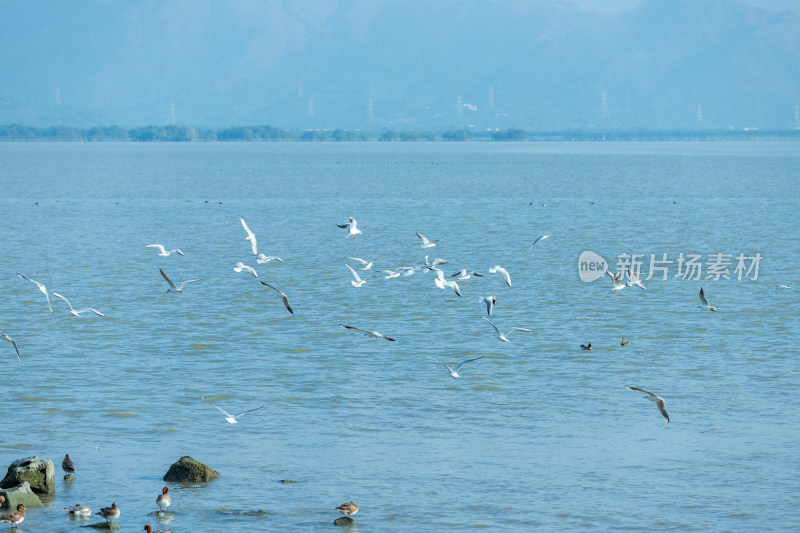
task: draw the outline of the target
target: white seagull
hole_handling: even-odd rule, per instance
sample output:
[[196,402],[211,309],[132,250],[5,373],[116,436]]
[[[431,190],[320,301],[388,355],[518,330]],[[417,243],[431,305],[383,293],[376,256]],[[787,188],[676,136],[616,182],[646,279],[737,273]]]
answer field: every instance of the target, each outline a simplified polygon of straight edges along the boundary
[[238,423],[238,418],[252,412],[263,408],[263,405],[257,408],[253,409],[234,415],[231,414],[205,398],[205,397],[201,395],[202,399],[222,412],[225,416],[226,421],[232,424]]
[[777,285],[775,289],[776,291],[790,289],[791,287],[787,285]]
[[357,228],[357,221],[353,217],[349,217],[349,224],[337,224],[338,227],[348,229],[348,233],[347,237],[352,236],[353,240],[357,234],[363,234],[362,231]]
[[361,279],[355,270],[350,267],[349,265],[345,264],[346,267],[350,270],[353,275],[355,279],[356,280],[351,280],[351,284],[352,284],[354,288],[358,288],[363,285],[366,281]]
[[487,317],[482,317],[489,322],[492,326],[496,332],[496,336],[500,341],[507,342],[510,340],[506,337],[515,330],[526,332],[530,332],[533,333],[533,330],[527,329],[525,328],[513,327],[502,333]]
[[610,271],[606,271],[606,274],[611,278],[613,286],[612,291],[617,292],[625,288],[626,284],[622,280],[621,276],[615,274]]
[[263,281],[259,280],[260,283],[274,290],[279,293],[282,299],[284,305],[293,317],[293,311],[289,303],[288,296],[281,291],[275,287]]
[[258,264],[262,264],[262,265],[266,263],[274,260],[279,262],[283,262],[283,261],[280,257],[274,256],[268,256],[262,253],[259,253],[256,260]]
[[242,271],[248,272],[254,276],[254,277],[258,277],[257,273],[256,273],[255,269],[241,262],[237,262],[234,266],[233,268],[235,272],[244,272]]
[[636,286],[642,289],[646,290],[646,287],[642,283],[637,275],[636,276],[628,266],[627,271],[627,276],[629,280],[628,286]]
[[151,244],[145,246],[148,247],[158,248],[160,252],[158,255],[164,257],[170,256],[172,252],[174,252],[182,256],[186,255],[179,249],[172,249],[168,251],[165,248],[162,244]]
[[541,235],[530,245],[529,250],[533,248],[535,245],[535,244],[541,240],[546,239],[550,237],[549,235]]
[[79,310],[75,310],[67,298],[60,294],[53,291],[53,296],[63,299],[66,302],[70,309],[70,314],[73,316],[79,316],[85,312],[91,312],[101,317],[105,317],[105,315],[93,308],[84,308]]
[[397,340],[386,336],[379,333],[375,331],[368,330],[340,324],[341,327],[352,330],[364,332],[365,336],[373,338],[382,338],[388,341],[394,342],[398,342]]
[[29,278],[20,274],[16,275],[35,284],[46,297],[49,310],[53,312],[50,302],[48,293],[45,285],[39,282]]
[[0,333],[0,338],[11,343],[14,347],[19,361],[21,361],[20,354],[17,346],[13,338],[4,333]]
[[511,287],[511,283],[510,276],[507,270],[503,268],[499,265],[489,269],[490,274],[500,273],[503,278],[508,286]]
[[465,360],[458,364],[454,370],[448,365],[437,360],[431,357],[426,354],[426,358],[427,357],[436,363],[444,366],[449,370],[450,375],[453,379],[457,379],[462,376],[458,375],[458,370],[465,364],[469,362],[477,360],[486,356],[481,356]]
[[240,218],[241,223],[247,233],[246,241],[247,240],[251,241],[251,245],[252,251],[254,255],[258,255],[258,250],[257,241],[255,236],[248,226],[243,217]]
[[646,398],[651,401],[656,403],[657,408],[661,414],[666,420],[669,424],[669,416],[665,408],[664,399],[648,391],[639,388],[627,386],[628,389],[641,392],[647,394]]
[[448,287],[452,289],[458,296],[461,296],[461,291],[456,281],[445,280],[443,271],[435,267],[432,267],[431,270],[435,271],[437,277],[434,281],[437,287],[441,289]]
[[374,260],[375,260],[380,257],[378,256],[373,259],[368,261],[364,259],[355,257],[349,257],[347,258],[358,262],[365,266],[361,270],[365,272],[366,272],[370,271],[373,265]]
[[698,308],[707,310],[712,311],[716,311],[716,307],[710,306],[704,294],[703,288],[701,286],[699,293],[699,297],[703,305],[699,306],[698,307]]
[[398,277],[401,276],[401,272],[396,272],[392,270],[384,270],[383,273],[387,274],[384,279],[393,279]]
[[494,295],[490,295],[486,297],[479,297],[479,301],[486,305],[487,313],[488,316],[491,317],[493,312],[493,309],[496,304],[496,298]]
[[159,271],[170,287],[166,292],[177,292],[179,293],[183,292],[183,289],[187,284],[195,282],[200,281],[199,279],[195,279],[181,282],[176,286],[168,276],[164,273],[162,269],[159,268]]
[[480,277],[484,276],[479,272],[474,270],[469,273],[467,273],[466,269],[462,268],[461,270],[451,275],[450,277],[458,277],[459,280],[464,281],[470,279],[471,276]]
[[424,236],[418,232],[416,232],[416,236],[417,235],[420,240],[421,238],[422,244],[421,249],[425,249],[431,247],[435,247],[436,245],[435,243],[439,242],[439,239],[432,241],[430,241]]
[[427,254],[425,257],[425,267],[429,270],[430,270],[441,265],[447,264],[449,262],[446,260],[438,258],[433,260],[434,261],[429,261],[429,257]]

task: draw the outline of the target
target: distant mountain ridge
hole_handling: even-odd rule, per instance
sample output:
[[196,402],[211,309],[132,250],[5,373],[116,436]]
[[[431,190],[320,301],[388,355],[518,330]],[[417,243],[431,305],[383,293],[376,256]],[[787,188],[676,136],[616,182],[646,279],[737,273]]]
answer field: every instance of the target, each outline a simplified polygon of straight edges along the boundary
[[775,13],[731,0],[649,0],[634,10],[611,16],[587,10],[568,0],[375,0],[239,2],[196,1],[54,2],[43,14],[37,3],[12,0],[0,4],[0,123],[89,126],[117,124],[127,127],[171,123],[215,127],[261,123],[290,128],[523,128],[540,130],[578,128],[792,128],[800,125],[800,16],[791,12]]

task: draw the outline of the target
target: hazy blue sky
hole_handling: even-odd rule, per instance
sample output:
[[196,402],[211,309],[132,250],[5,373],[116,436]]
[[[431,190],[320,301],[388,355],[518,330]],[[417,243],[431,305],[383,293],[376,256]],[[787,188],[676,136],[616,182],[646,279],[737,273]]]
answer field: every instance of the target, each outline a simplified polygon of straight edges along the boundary
[[[595,10],[607,12],[620,12],[635,8],[646,0],[577,0],[578,3]],[[778,11],[788,10],[796,12],[800,12],[800,0],[742,0],[744,3],[755,6]]]

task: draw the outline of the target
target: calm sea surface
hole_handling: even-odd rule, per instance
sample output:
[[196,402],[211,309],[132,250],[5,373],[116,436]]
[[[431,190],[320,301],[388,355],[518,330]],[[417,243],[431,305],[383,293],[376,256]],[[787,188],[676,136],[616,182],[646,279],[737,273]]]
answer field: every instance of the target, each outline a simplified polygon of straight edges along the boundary
[[[75,532],[83,522],[67,519],[64,505],[120,506],[122,531],[140,531],[145,523],[176,531],[334,531],[335,506],[352,499],[359,505],[358,531],[453,531],[480,528],[510,531],[628,530],[745,531],[800,530],[800,383],[797,341],[800,336],[800,144],[764,143],[263,144],[0,144],[0,330],[14,337],[23,355],[19,363],[9,342],[0,344],[1,467],[32,454],[59,462],[67,452],[76,463],[77,479],[66,485],[58,467],[56,496],[29,512],[21,531]],[[585,284],[578,275],[578,256],[590,249],[615,267],[619,254],[642,254],[644,291],[633,286],[615,294],[608,278]],[[169,518],[150,517],[169,465],[188,454],[222,473],[210,485],[169,485],[173,503]],[[444,273],[476,268],[485,276],[459,282],[463,296],[436,287],[431,273],[385,280],[384,268],[422,265],[426,254],[448,260]],[[63,301],[51,297],[54,314],[37,288],[15,274],[34,278],[80,307],[94,307],[108,316],[71,317]],[[524,327],[503,344],[494,336],[478,296],[497,295],[493,321],[501,328]],[[285,311],[277,294],[232,266],[241,260],[289,296],[295,316]],[[238,218],[245,217],[263,252],[286,260],[257,266]],[[351,287],[348,256],[376,260],[361,289]],[[678,277],[679,254],[701,256],[701,280]],[[671,422],[667,424],[653,404],[625,385],[649,389],[664,398]],[[232,426],[200,394],[233,413],[266,405]],[[727,276],[706,278],[712,254],[729,254]],[[200,279],[181,294],[168,293],[159,266],[174,280]],[[483,355],[462,368],[457,381],[425,355],[450,364]],[[379,331],[400,341],[395,344],[343,329],[340,323]],[[736,272],[737,255],[760,257],[757,274]],[[351,216],[364,232],[354,240],[335,225]],[[183,249],[185,256],[158,257],[152,242]],[[487,270],[498,263],[510,271],[512,288]],[[674,261],[649,279],[650,258]],[[717,313],[697,309],[700,285]],[[439,243],[423,252],[416,231]],[[542,233],[552,236],[529,248]]]

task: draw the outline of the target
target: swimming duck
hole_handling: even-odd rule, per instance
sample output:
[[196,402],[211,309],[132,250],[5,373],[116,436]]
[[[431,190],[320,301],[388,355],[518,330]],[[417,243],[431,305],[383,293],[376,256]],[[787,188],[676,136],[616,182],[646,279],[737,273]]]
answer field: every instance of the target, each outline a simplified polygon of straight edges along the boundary
[[580,347],[583,350],[592,350],[592,344],[590,343],[588,343],[588,345],[581,344]]
[[78,516],[91,516],[91,509],[87,506],[77,504],[71,507],[65,507],[64,510],[68,511],[70,514]]
[[623,336],[621,343],[622,346],[627,346],[631,344],[630,341],[626,341],[624,337]]

